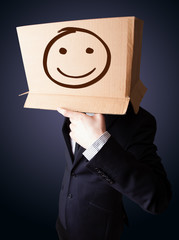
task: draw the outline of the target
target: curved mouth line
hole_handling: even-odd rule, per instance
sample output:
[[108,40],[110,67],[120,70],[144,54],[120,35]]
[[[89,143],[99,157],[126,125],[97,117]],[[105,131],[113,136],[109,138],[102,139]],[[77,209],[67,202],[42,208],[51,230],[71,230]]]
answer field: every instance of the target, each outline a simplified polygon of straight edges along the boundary
[[78,76],[74,76],[68,75],[64,73],[58,68],[56,69],[63,75],[70,78],[82,78],[87,76],[93,73],[96,69],[97,68],[95,68],[89,72],[83,75]]

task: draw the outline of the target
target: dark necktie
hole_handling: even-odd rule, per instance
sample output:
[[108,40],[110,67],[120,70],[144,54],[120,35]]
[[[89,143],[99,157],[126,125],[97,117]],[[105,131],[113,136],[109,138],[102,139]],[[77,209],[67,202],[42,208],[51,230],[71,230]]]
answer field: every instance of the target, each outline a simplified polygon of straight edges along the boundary
[[77,142],[75,145],[75,147],[74,158],[76,158],[79,150],[80,146]]

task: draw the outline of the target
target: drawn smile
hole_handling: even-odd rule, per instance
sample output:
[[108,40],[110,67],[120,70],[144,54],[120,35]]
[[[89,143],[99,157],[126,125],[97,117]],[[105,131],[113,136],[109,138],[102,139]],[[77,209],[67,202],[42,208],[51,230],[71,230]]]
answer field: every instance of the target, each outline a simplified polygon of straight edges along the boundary
[[87,76],[93,73],[96,69],[97,68],[95,68],[89,72],[83,75],[78,76],[74,76],[68,75],[64,73],[58,68],[57,69],[59,72],[60,73],[65,76],[71,78],[82,78]]

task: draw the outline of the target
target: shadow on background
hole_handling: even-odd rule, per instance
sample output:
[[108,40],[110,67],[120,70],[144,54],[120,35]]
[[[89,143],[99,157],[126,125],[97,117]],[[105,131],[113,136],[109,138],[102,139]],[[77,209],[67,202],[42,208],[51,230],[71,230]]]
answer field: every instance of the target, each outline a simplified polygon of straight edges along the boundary
[[40,23],[91,18],[125,16],[135,16],[144,20],[144,26],[141,69],[141,79],[148,88],[148,91],[141,105],[156,117],[158,125],[158,129],[155,142],[158,147],[158,152],[162,159],[172,185],[173,193],[173,198],[169,207],[161,216],[153,216],[145,212],[125,197],[125,203],[130,222],[130,228],[125,229],[122,240],[133,239],[141,240],[156,239],[169,239],[173,237],[177,238],[178,233],[176,217],[178,210],[178,145],[178,95],[179,82],[177,69],[178,55],[177,6],[172,1],[160,4],[154,1],[138,3],[133,1],[61,1],[54,0],[48,1],[42,0],[32,1],[18,1],[1,3],[1,34],[0,55],[1,79],[0,84],[1,96],[1,125],[1,154],[0,158],[1,164],[0,184],[1,228],[0,239],[30,239],[57,240],[55,225],[58,209],[58,197],[65,163],[63,150],[64,146],[61,130],[63,119],[56,111],[22,109],[26,96],[18,97],[19,94],[28,90],[16,33],[16,26]]

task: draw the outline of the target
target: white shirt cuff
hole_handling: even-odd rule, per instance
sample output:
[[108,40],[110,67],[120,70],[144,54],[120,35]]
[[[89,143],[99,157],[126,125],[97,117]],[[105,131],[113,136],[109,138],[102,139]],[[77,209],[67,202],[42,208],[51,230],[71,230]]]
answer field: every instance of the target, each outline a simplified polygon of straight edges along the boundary
[[104,134],[102,135],[87,149],[83,152],[83,156],[84,155],[86,159],[90,161],[101,149],[103,147],[110,137],[111,136],[109,132],[105,131],[107,132],[102,133]]

